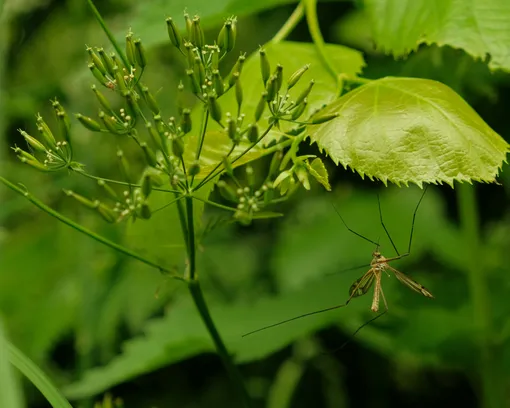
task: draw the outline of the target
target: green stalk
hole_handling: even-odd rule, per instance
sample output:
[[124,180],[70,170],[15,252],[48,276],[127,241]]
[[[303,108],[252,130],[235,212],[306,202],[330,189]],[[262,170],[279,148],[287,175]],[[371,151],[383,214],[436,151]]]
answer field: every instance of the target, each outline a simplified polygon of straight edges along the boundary
[[202,319],[215,345],[217,353],[220,357],[230,379],[243,402],[243,406],[247,408],[253,407],[252,401],[247,391],[241,374],[236,366],[227,350],[210,314],[198,280],[193,281],[189,281],[188,286],[189,290]]
[[473,320],[476,340],[480,352],[479,359],[482,388],[482,406],[486,408],[498,408],[504,406],[504,394],[498,368],[498,357],[493,346],[494,335],[493,331],[490,307],[490,292],[484,275],[485,271],[480,252],[481,245],[480,240],[479,219],[474,187],[466,184],[461,184],[457,190],[458,204],[462,233],[465,240],[465,265],[468,275],[473,312]]
[[245,407],[252,408],[252,402],[246,389],[241,374],[232,359],[215,325],[202,292],[196,271],[196,238],[194,226],[193,198],[190,196],[186,198],[186,220],[181,219],[181,226],[183,221],[187,221],[187,230],[188,238],[186,241],[189,260],[188,283],[188,288],[201,318],[215,345],[216,350],[221,359],[224,366],[231,381],[239,395]]
[[306,18],[310,34],[318,53],[322,63],[338,86],[340,86],[340,80],[339,75],[334,65],[330,59],[325,48],[325,43],[321,33],[316,10],[317,6],[317,0],[302,0],[305,6],[305,10]]
[[301,20],[304,15],[304,9],[303,2],[300,2],[296,8],[291,15],[280,29],[270,41],[270,43],[276,44],[284,40],[288,36]]
[[168,273],[170,277],[180,280],[184,280],[179,276],[165,267],[160,265],[125,247],[107,239],[101,236],[78,224],[49,207],[34,197],[27,191],[17,186],[0,176],[0,181],[5,185],[24,197],[42,210],[65,224],[99,242],[117,251],[155,268],[160,271]]

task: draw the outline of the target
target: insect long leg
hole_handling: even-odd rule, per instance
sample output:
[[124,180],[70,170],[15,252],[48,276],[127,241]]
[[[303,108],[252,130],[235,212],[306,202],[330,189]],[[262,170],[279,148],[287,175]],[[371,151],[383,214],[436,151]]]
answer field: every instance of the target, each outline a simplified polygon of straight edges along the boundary
[[417,212],[420,205],[423,199],[428,188],[428,185],[426,185],[423,190],[423,192],[418,202],[414,212],[413,214],[409,241],[407,254],[410,254],[411,250],[412,241],[414,229],[414,225]]
[[381,205],[379,194],[377,195],[378,203],[378,207],[380,219],[380,222],[383,228],[393,247],[395,251],[399,257],[401,256],[398,250],[395,245],[393,240],[390,235],[389,232],[384,223],[382,214]]
[[379,247],[379,243],[372,240],[362,235],[348,227],[348,226],[344,220],[340,213],[334,204],[333,203],[333,208],[334,208],[337,214],[340,218],[347,230],[361,238]]

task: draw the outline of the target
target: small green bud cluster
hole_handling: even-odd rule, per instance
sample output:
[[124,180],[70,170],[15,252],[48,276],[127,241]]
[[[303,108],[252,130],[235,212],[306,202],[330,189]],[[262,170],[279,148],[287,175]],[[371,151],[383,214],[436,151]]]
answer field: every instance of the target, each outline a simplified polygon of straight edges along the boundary
[[[265,50],[261,48],[259,52],[261,77],[265,87],[256,108],[255,115],[255,121],[259,121],[267,104],[271,116],[269,122],[278,127],[281,120],[292,122],[296,122],[303,114],[306,110],[308,103],[308,98],[315,83],[313,78],[308,84],[292,101],[289,91],[298,83],[309,68],[309,63],[295,71],[287,80],[285,92],[281,93],[283,82],[283,66],[278,63],[272,74],[269,59]],[[313,119],[310,123],[313,124],[323,123],[336,117],[337,114],[325,115]]]
[[54,100],[52,104],[58,123],[60,136],[59,141],[40,114],[36,115],[36,123],[39,137],[37,138],[28,134],[26,131],[19,129],[20,133],[26,141],[28,149],[24,150],[17,146],[13,148],[20,161],[38,170],[47,172],[56,171],[67,168],[79,168],[80,164],[72,161],[73,155],[72,147],[70,137],[70,129],[71,127],[68,115],[58,101]]

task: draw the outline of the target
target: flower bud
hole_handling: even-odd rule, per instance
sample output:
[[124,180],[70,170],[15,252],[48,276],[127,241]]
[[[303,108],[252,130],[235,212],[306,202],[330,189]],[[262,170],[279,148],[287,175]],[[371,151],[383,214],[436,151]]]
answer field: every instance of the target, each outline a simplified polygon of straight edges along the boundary
[[178,30],[176,26],[171,17],[168,17],[166,20],[168,34],[171,42],[176,48],[180,49],[182,43],[182,39]]
[[190,38],[192,43],[199,48],[203,48],[205,44],[204,34],[200,24],[200,17],[195,15],[192,21],[191,34],[191,38]]
[[184,134],[186,134],[190,132],[192,128],[191,114],[191,110],[189,109],[184,109],[181,118],[180,126],[181,130]]
[[288,81],[287,90],[290,90],[293,86],[297,84],[297,83],[301,78],[304,73],[309,69],[310,64],[306,64],[292,74]]
[[75,114],[75,116],[82,125],[89,130],[96,132],[100,132],[101,128],[100,124],[93,119],[91,118],[78,113],[79,114]]
[[135,66],[136,61],[135,52],[135,46],[133,40],[133,35],[130,31],[125,37],[126,41],[126,56],[128,61],[131,66]]
[[251,123],[248,127],[247,137],[250,142],[250,143],[255,144],[258,140],[259,136],[258,127],[256,123],[252,124]]
[[34,150],[45,153],[47,150],[45,146],[40,142],[36,139],[21,129],[17,129],[24,138],[29,146],[33,148]]
[[255,120],[257,123],[260,119],[264,111],[268,97],[268,94],[265,90],[262,94],[255,111]]
[[221,108],[218,102],[217,103],[217,98],[213,95],[209,95],[208,98],[208,106],[210,114],[212,119],[219,123],[220,121],[221,123],[222,115]]
[[138,39],[133,41],[133,42],[135,49],[135,58],[138,65],[143,69],[147,65],[146,54],[144,48],[140,39]]
[[308,97],[314,84],[315,83],[313,79],[312,79],[306,89],[301,92],[301,93],[297,98],[295,104],[297,106],[301,104],[304,100],[304,99]]

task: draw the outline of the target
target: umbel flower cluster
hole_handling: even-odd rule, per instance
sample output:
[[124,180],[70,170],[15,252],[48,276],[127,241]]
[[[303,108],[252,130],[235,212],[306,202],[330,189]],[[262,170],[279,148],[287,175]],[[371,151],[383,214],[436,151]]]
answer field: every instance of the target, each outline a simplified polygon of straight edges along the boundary
[[[87,48],[89,70],[97,82],[91,88],[99,108],[98,117],[74,114],[79,123],[91,132],[108,133],[131,140],[137,145],[140,157],[129,159],[121,149],[116,153],[123,180],[111,180],[87,173],[84,164],[73,161],[71,122],[59,101],[51,101],[60,127],[58,138],[39,114],[36,120],[39,138],[20,130],[29,149],[13,148],[20,160],[40,171],[53,172],[65,169],[96,180],[103,194],[101,198],[91,199],[69,190],[64,192],[111,223],[128,219],[148,219],[157,210],[151,208],[149,197],[154,189],[172,194],[172,204],[186,197],[191,197],[208,182],[215,182],[226,203],[205,202],[231,211],[237,220],[248,223],[254,218],[264,218],[279,215],[266,210],[269,206],[285,199],[301,185],[310,189],[310,175],[329,190],[327,173],[321,160],[313,156],[298,156],[299,144],[303,141],[307,124],[318,124],[332,119],[336,116],[315,114],[305,122],[300,119],[307,110],[308,97],[314,85],[313,79],[292,99],[289,92],[304,76],[310,66],[305,65],[284,81],[284,67],[278,63],[273,70],[264,49],[259,49],[260,75],[264,90],[257,98],[256,110],[247,114],[243,113],[245,98],[254,96],[243,94],[242,75],[247,56],[241,53],[232,67],[225,71],[222,61],[236,47],[237,21],[235,17],[227,18],[213,44],[207,44],[198,16],[185,15],[186,35],[181,35],[171,17],[165,20],[170,41],[185,61],[186,69],[176,90],[177,110],[167,119],[154,95],[142,81],[148,61],[142,41],[130,31],[126,36],[124,51],[117,47],[115,52],[108,53],[104,48]],[[203,166],[201,155],[210,146],[208,128],[211,120],[219,124],[227,138],[224,156],[214,165]],[[249,152],[256,152],[255,158],[272,154],[265,176],[256,178],[253,167],[248,164],[240,174],[235,167],[247,162]],[[222,98],[230,92],[234,93],[236,105],[235,112],[223,112]],[[146,166],[140,174],[134,174],[130,165],[131,160],[139,161],[141,156]],[[184,92],[191,92],[196,98],[196,106],[184,106]],[[113,105],[107,96],[113,92],[121,97],[122,105]],[[195,110],[204,111],[201,123],[196,124]],[[271,133],[270,142],[262,141]],[[292,126],[280,127],[283,121]],[[223,173],[227,177],[218,180]]]

